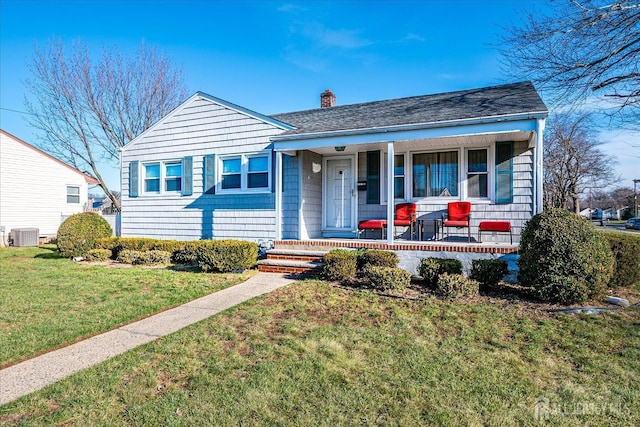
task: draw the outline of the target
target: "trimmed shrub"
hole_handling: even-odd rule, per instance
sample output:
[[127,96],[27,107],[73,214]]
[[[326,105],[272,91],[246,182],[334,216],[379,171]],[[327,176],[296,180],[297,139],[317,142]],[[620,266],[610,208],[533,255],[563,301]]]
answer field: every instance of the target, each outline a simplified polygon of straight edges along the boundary
[[92,249],[87,252],[86,256],[86,260],[92,262],[100,262],[109,260],[112,254],[111,249]]
[[455,259],[451,259],[430,257],[422,260],[419,269],[419,273],[423,278],[428,286],[432,287],[436,286],[439,275],[444,273],[453,274],[462,274],[462,265],[461,261]]
[[607,240],[615,260],[614,272],[609,282],[609,286],[614,287],[622,286],[627,287],[640,284],[640,235],[615,232],[606,232],[602,234]]
[[113,251],[113,250],[116,246],[118,241],[119,241],[119,237],[107,237],[103,238],[100,238],[95,241],[94,249],[107,249]]
[[112,235],[112,230],[108,222],[97,213],[88,212],[71,215],[59,227],[57,235],[57,245],[59,253],[63,257],[73,257],[86,256],[89,250],[94,249],[96,240],[100,238],[108,237]]
[[363,274],[371,283],[375,287],[382,290],[396,290],[400,291],[405,289],[410,283],[411,277],[410,273],[400,268],[383,266],[367,265],[363,271]]
[[357,257],[358,255],[356,251],[341,249],[333,249],[323,257],[322,272],[323,275],[326,279],[334,281],[344,281],[355,277],[357,269]]
[[256,264],[258,253],[258,245],[254,242],[234,240],[209,240],[199,243],[196,250],[196,259],[199,266],[204,272],[226,272],[241,271],[251,268]]
[[197,249],[204,241],[191,241],[187,242],[182,242],[182,245],[177,249],[172,252],[171,261],[177,264],[197,264]]
[[399,260],[397,253],[390,251],[378,250],[372,249],[374,250],[366,250],[358,254],[357,264],[359,271],[364,271],[368,266],[387,267],[394,268],[398,266]]
[[166,251],[153,250],[143,251],[125,249],[120,252],[118,257],[118,261],[129,264],[136,265],[168,264],[170,261],[171,253]]
[[435,290],[436,295],[446,298],[454,299],[460,296],[470,296],[479,294],[479,284],[477,281],[465,278],[462,274],[455,274],[443,273],[439,275],[436,285]]
[[533,288],[536,296],[540,300],[565,304],[578,303],[603,296],[613,272],[614,259],[608,244],[602,235],[589,223],[578,216],[562,209],[550,208],[528,221],[521,235],[518,279],[522,286]]
[[495,287],[508,273],[508,265],[506,261],[495,259],[482,259],[478,260],[473,260],[470,274],[470,278],[479,282],[482,289],[489,289]]

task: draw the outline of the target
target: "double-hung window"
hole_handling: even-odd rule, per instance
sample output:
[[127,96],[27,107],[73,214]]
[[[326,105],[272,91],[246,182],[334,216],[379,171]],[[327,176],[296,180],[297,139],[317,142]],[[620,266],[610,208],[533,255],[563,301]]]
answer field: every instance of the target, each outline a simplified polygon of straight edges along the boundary
[[459,176],[458,172],[459,168],[459,151],[445,151],[443,152],[417,153],[412,155],[413,189],[413,197],[421,198],[426,197],[458,197],[459,191]]
[[68,186],[66,187],[67,199],[67,203],[73,203],[75,204],[80,203],[80,187],[76,186]]
[[[395,154],[394,157],[393,176],[394,198],[396,200],[406,200],[405,189],[405,180],[406,176],[405,159],[405,154]],[[388,159],[386,152],[382,159],[384,163],[383,168],[385,172],[384,179],[381,183],[382,188],[383,200],[386,200],[388,169],[387,159]]]
[[144,164],[144,189],[145,193],[160,193],[161,167],[161,163],[154,163],[150,164]]
[[467,151],[467,196],[470,198],[488,198],[488,180],[489,176],[488,171],[488,149],[475,149]]
[[168,161],[166,162],[159,162],[144,164],[143,173],[144,171],[144,192],[148,194],[175,193],[182,190],[182,161]]
[[220,169],[218,187],[220,192],[238,193],[239,192],[264,192],[270,190],[270,172],[271,166],[270,155],[266,154],[258,154],[246,155],[225,156],[221,156],[219,161]]

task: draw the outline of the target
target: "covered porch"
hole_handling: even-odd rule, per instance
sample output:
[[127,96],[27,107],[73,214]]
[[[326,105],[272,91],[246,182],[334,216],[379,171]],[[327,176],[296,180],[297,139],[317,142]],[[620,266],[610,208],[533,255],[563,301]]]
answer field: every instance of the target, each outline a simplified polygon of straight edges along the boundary
[[[276,241],[313,241],[317,246],[325,239],[344,239],[353,247],[368,247],[404,245],[428,250],[442,246],[462,251],[486,251],[490,244],[505,244],[507,248],[517,247],[520,231],[529,218],[542,210],[542,192],[541,153],[544,118],[526,115],[495,122],[460,121],[417,129],[403,130],[386,130],[354,135],[344,134],[289,138],[282,136],[274,138],[275,161]],[[440,220],[446,212],[449,202],[470,201],[472,208],[469,230],[448,230],[452,233],[444,240]],[[396,205],[400,203],[416,204],[416,222],[410,227],[387,227],[388,232],[357,229],[361,220],[382,220],[394,224]],[[512,227],[512,235],[492,232],[483,234],[481,244],[478,232],[480,223],[489,221],[508,221]],[[392,204],[388,202],[390,193],[394,195]],[[360,243],[350,242],[360,239]]]

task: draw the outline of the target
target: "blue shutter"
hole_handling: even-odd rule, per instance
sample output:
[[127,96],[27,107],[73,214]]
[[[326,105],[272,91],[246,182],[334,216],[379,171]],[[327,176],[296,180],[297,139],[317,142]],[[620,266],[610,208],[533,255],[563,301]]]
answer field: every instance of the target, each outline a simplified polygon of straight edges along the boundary
[[138,196],[139,181],[138,177],[139,173],[139,161],[131,161],[129,164],[129,197],[133,198]]
[[192,156],[185,156],[182,161],[182,171],[181,194],[183,196],[189,196],[193,194],[193,161]]
[[[276,153],[275,148],[271,153],[271,176],[272,182],[271,189],[271,193],[275,193],[277,179],[276,181]],[[282,179],[282,192],[284,192],[284,179]],[[284,174],[284,164],[282,169]],[[280,159],[284,161],[284,158]]]
[[203,192],[206,194],[215,194],[216,176],[216,155],[214,154],[204,155],[204,163],[203,170],[204,174],[203,181]]
[[513,142],[496,142],[495,159],[495,204],[507,204],[513,202]]
[[366,204],[380,204],[380,151],[367,151],[366,156],[367,163],[366,166],[366,179],[367,183],[366,196]]

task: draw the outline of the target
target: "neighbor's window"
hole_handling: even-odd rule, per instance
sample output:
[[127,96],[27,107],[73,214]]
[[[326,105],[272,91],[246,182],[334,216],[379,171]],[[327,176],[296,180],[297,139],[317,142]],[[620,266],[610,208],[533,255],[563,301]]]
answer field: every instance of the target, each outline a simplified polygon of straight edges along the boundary
[[488,197],[488,153],[486,149],[480,149],[478,150],[468,150],[467,175],[467,193],[469,198],[484,198]]
[[160,193],[160,173],[161,169],[159,163],[150,164],[144,165],[145,176],[144,179],[144,191],[148,193]]
[[459,151],[448,151],[446,152],[438,152],[413,154],[413,197],[458,197],[458,159]]
[[170,192],[174,192],[181,191],[182,163],[180,162],[173,162],[169,163],[165,163],[165,191]]
[[236,157],[234,158],[228,158],[222,160],[222,176],[221,183],[222,189],[237,189],[241,188],[242,174],[242,162],[241,157]]
[[66,187],[67,193],[67,203],[80,203],[80,187],[76,186],[68,186]]

